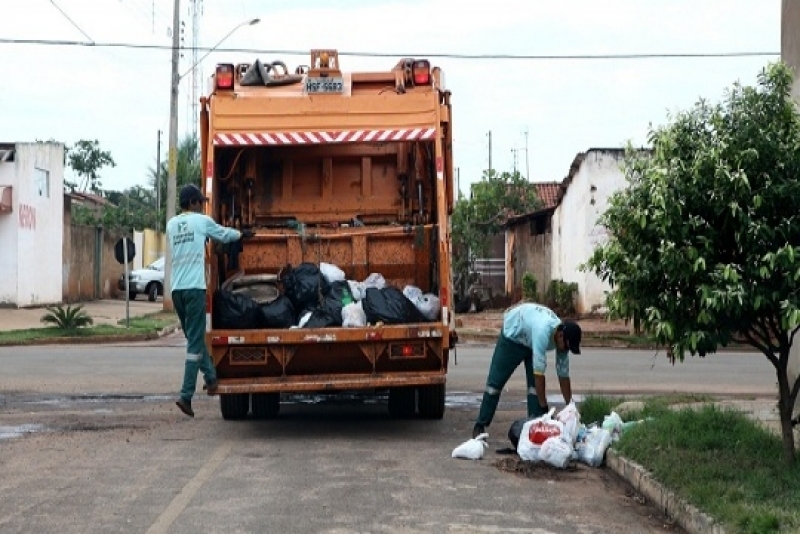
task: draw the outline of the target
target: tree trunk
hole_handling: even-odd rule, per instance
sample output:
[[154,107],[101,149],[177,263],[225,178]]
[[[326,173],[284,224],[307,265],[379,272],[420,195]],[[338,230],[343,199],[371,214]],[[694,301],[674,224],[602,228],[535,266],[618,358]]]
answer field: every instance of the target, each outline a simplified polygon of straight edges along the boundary
[[784,455],[786,462],[790,464],[794,463],[795,457],[794,432],[792,422],[793,405],[794,405],[788,381],[788,375],[786,367],[782,369],[778,369],[777,374],[779,390],[779,410],[780,416],[782,437],[784,450]]

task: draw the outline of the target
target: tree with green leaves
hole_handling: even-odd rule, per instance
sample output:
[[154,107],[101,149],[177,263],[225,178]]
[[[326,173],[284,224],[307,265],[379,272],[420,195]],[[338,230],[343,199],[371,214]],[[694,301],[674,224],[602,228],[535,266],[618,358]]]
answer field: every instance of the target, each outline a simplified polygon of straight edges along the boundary
[[100,150],[99,141],[79,140],[75,145],[67,149],[67,164],[79,177],[80,182],[65,181],[65,186],[72,190],[89,191],[100,195],[102,191],[102,183],[99,171],[106,166],[116,167],[116,164],[109,151]]
[[471,199],[466,199],[460,192],[451,218],[453,247],[453,270],[455,278],[463,283],[459,289],[463,292],[476,258],[484,257],[489,253],[490,238],[501,231],[502,225],[509,217],[534,211],[542,205],[537,193],[535,184],[528,181],[518,172],[511,173],[507,172],[498,173],[493,169],[485,170],[481,181],[471,184]]
[[624,167],[630,186],[614,195],[601,221],[611,235],[607,243],[596,249],[586,266],[612,286],[607,305],[616,317],[641,320],[642,326],[667,348],[672,361],[683,360],[685,354],[704,356],[733,341],[747,343],[763,353],[776,370],[783,443],[786,460],[792,462],[795,456],[792,414],[800,386],[800,379],[788,379],[789,350],[800,325],[800,115],[790,96],[793,75],[785,64],[771,64],[762,71],[754,88],[735,83],[719,104],[712,105],[702,100],[689,110],[672,116],[668,125],[650,131],[651,156],[629,150]]
[[[201,167],[199,145],[198,139],[194,135],[189,135],[179,142],[177,149],[176,184],[176,191],[180,190],[182,186],[193,183],[199,186],[201,177]],[[158,171],[154,168],[150,168],[150,183],[153,188],[158,191],[159,205],[161,217],[165,217],[166,212],[167,196],[168,157],[158,164]]]

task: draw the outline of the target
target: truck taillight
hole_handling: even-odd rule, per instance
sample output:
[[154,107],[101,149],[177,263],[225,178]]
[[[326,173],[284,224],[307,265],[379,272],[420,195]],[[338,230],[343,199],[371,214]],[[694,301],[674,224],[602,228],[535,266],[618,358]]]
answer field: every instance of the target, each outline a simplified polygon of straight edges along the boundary
[[216,68],[216,72],[215,76],[217,89],[233,89],[234,85],[234,66],[231,64],[218,64]]
[[413,79],[415,85],[426,85],[430,83],[431,66],[429,60],[414,60],[412,68]]

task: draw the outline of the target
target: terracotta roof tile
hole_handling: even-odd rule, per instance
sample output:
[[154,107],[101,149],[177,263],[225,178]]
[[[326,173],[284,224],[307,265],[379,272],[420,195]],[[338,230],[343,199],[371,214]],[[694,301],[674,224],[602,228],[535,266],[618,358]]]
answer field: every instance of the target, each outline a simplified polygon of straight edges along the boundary
[[547,209],[556,207],[558,205],[561,186],[559,182],[545,182],[541,183],[535,183],[537,193],[543,204],[541,209]]

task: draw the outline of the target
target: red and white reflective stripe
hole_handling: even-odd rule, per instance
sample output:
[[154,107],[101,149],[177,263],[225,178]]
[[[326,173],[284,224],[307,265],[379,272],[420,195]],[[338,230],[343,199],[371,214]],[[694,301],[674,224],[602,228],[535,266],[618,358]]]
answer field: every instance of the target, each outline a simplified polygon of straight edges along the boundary
[[258,133],[254,132],[230,133],[221,133],[215,134],[213,142],[215,146],[270,145],[290,145],[365,142],[382,142],[423,140],[432,139],[436,132],[436,128],[409,128],[407,129],[364,130],[290,132],[270,132]]

